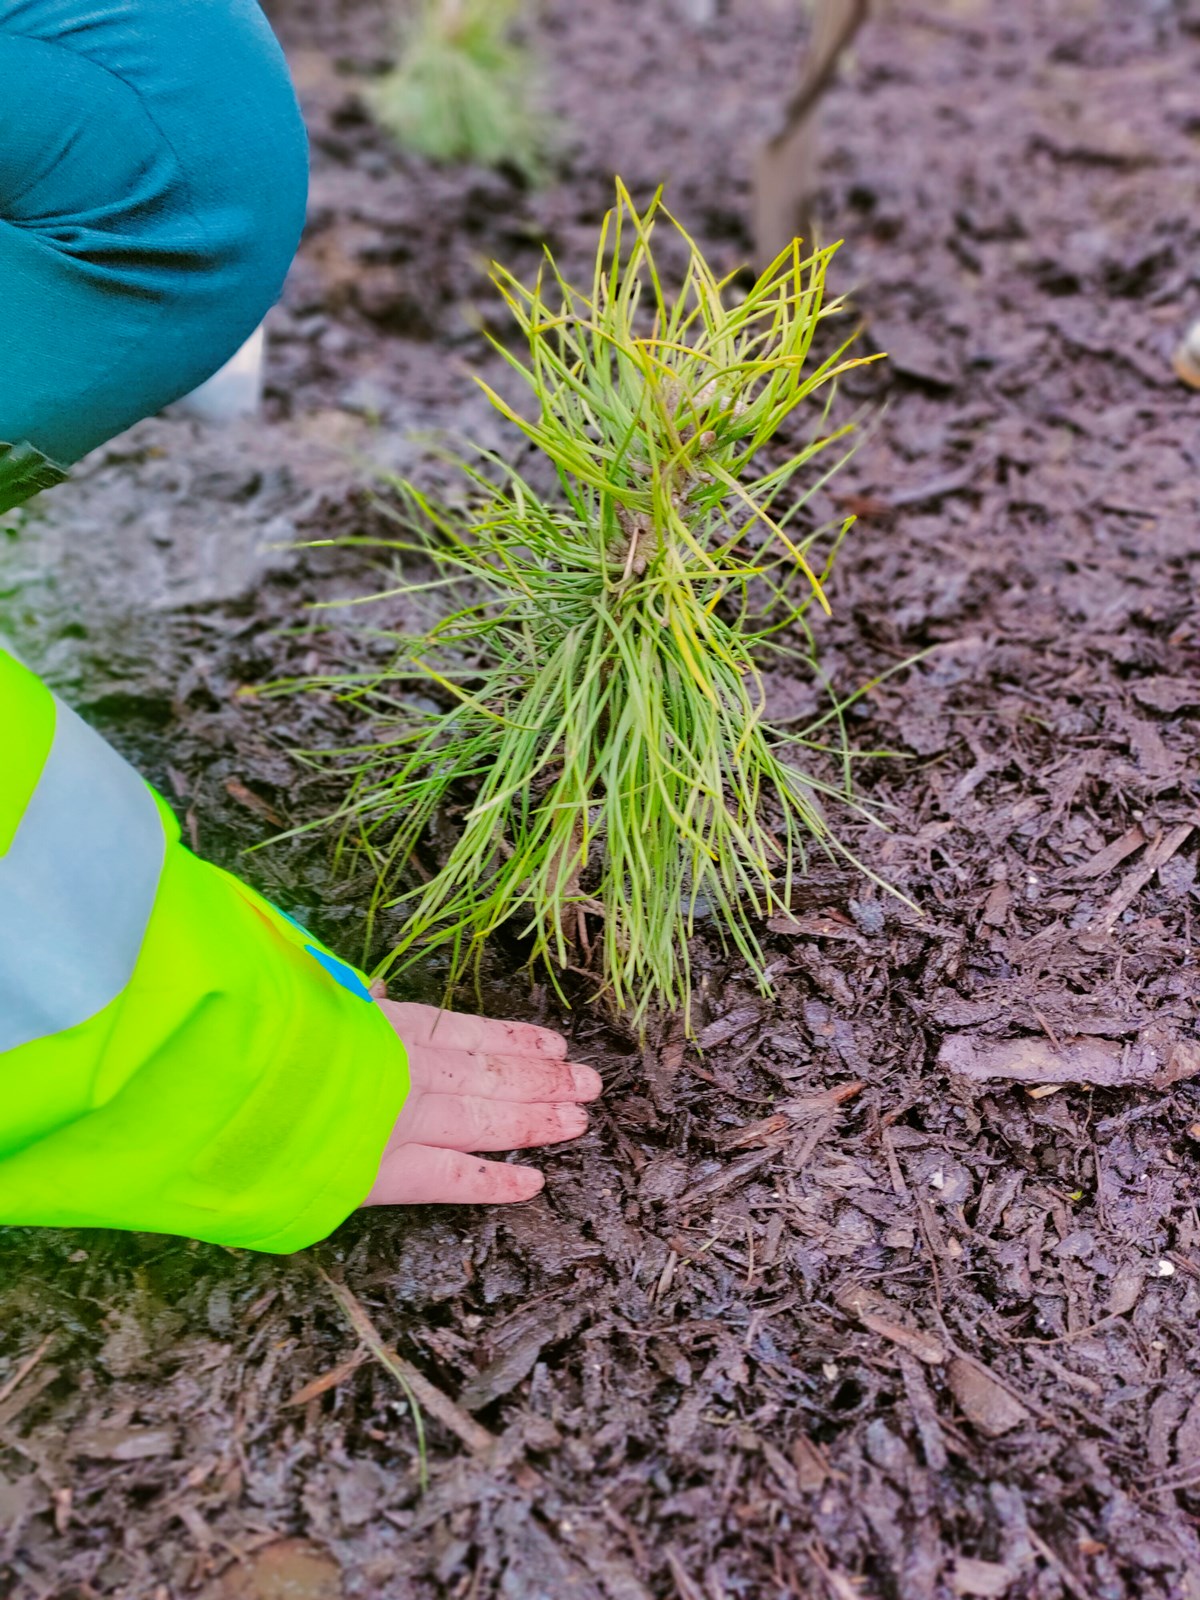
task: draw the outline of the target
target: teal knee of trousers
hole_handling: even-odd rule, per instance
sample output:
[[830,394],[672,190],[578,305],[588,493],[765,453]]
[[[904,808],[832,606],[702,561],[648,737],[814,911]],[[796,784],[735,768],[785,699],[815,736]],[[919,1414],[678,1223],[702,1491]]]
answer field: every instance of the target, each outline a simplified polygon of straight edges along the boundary
[[307,180],[307,142],[282,53],[254,0],[0,0],[0,440],[24,441],[66,464],[192,389],[220,366],[252,331],[278,295],[303,225]]

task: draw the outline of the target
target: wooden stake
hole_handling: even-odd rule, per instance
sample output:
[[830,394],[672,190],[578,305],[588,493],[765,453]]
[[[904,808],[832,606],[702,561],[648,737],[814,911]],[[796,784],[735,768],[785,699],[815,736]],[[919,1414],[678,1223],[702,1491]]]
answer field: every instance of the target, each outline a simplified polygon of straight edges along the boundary
[[839,60],[867,17],[871,0],[816,0],[811,42],[803,60],[800,81],[784,109],[779,128],[763,145],[757,159],[754,180],[754,231],[759,268],[764,270],[796,237],[811,238],[811,205],[817,170],[819,126],[817,116],[818,106],[834,76]]

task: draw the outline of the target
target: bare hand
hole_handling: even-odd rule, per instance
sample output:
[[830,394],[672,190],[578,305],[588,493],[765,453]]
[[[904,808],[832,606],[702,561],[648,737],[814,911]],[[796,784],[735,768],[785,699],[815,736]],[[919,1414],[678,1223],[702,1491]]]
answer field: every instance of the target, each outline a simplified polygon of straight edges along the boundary
[[382,1159],[376,1181],[363,1205],[435,1203],[499,1203],[528,1200],[543,1188],[544,1177],[536,1168],[480,1159],[474,1152],[508,1150],[557,1143],[580,1136],[589,1123],[581,1103],[598,1097],[602,1081],[592,1067],[566,1062],[566,1041],[556,1032],[529,1024],[505,1022],[444,1011],[434,1007],[378,1001],[407,1048],[411,1087]]

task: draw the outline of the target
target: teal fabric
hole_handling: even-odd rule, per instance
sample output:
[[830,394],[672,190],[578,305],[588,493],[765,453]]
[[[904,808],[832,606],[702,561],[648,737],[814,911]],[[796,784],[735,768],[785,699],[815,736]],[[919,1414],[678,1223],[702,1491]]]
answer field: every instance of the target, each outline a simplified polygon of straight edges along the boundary
[[307,141],[281,51],[254,0],[0,0],[0,441],[25,441],[64,465],[198,385],[236,351],[277,297],[302,229],[307,182]]

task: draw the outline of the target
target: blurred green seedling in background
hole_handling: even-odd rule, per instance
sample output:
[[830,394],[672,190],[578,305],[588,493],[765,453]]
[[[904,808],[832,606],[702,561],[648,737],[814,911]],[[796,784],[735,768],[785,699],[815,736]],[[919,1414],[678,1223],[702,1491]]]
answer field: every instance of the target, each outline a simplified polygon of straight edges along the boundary
[[550,154],[550,124],[538,105],[539,70],[536,57],[518,35],[523,0],[420,0],[397,24],[399,53],[396,66],[375,84],[369,98],[376,118],[404,148],[441,162],[513,167],[530,183],[545,175]]

